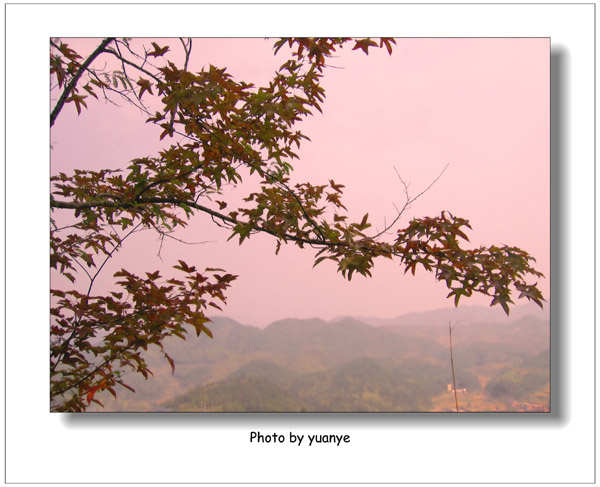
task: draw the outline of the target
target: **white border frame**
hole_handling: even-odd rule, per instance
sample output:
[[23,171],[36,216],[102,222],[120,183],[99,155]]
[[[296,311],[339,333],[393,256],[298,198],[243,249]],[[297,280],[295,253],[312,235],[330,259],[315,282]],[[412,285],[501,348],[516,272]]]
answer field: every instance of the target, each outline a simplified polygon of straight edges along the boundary
[[[32,483],[131,483],[318,482],[471,483],[586,483],[595,481],[595,282],[591,264],[595,234],[592,222],[595,200],[595,4],[242,4],[158,4],[7,4],[5,9],[6,149],[6,360],[5,437],[6,481]],[[558,182],[564,197],[564,235],[561,243],[564,275],[562,310],[553,309],[552,327],[561,327],[561,391],[560,411],[549,415],[522,416],[372,415],[210,415],[65,415],[48,413],[47,355],[48,351],[47,241],[48,79],[47,69],[49,36],[179,36],[259,37],[289,35],[330,35],[428,37],[551,37],[553,53],[556,48],[565,54],[565,123],[561,123],[564,154],[563,181]],[[348,446],[251,445],[248,438],[253,429],[268,433],[337,433],[352,435]]]

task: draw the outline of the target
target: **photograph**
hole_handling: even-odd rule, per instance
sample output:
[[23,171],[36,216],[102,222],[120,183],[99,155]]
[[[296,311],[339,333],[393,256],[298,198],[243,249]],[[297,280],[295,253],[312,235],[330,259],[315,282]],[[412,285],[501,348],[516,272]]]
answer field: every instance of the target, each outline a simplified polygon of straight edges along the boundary
[[51,37],[50,42],[50,412],[105,413],[512,413],[525,415],[551,413],[550,222],[550,84],[551,39],[547,37],[205,37],[189,38]]

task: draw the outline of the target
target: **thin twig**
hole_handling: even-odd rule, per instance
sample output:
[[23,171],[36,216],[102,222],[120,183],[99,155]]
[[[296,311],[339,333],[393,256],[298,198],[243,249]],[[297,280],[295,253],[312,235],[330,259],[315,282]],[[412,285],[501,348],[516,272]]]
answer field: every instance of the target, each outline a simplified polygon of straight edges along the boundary
[[168,232],[163,231],[156,228],[160,236],[159,238],[160,242],[159,249],[157,255],[162,262],[162,258],[161,254],[163,246],[164,240],[165,238],[169,238],[183,244],[188,245],[199,245],[209,243],[215,243],[215,241],[209,241],[189,242],[175,237]]
[[414,197],[411,197],[408,190],[410,185],[405,182],[400,175],[397,169],[393,167],[400,181],[404,187],[404,191],[406,198],[406,200],[401,210],[394,204],[397,214],[393,221],[388,225],[384,224],[384,228],[378,233],[371,238],[376,239],[387,232],[395,225],[405,212],[412,204],[432,187],[441,177],[449,166],[449,162],[440,173],[427,187]]
[[192,47],[192,40],[191,38],[187,38],[187,43],[183,38],[179,38],[180,42],[182,43],[185,54],[185,58],[183,71],[187,71],[191,53]]

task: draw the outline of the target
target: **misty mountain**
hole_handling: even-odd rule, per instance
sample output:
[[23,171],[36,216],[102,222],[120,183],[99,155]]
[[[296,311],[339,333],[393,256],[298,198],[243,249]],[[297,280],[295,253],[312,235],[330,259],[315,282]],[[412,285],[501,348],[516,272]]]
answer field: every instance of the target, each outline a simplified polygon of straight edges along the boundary
[[[107,394],[101,398],[107,410],[175,410],[266,411],[370,411],[429,410],[434,395],[443,393],[451,380],[447,321],[444,327],[436,321],[417,324],[410,315],[392,325],[372,326],[351,317],[328,322],[317,318],[279,320],[262,329],[243,325],[229,318],[218,317],[209,325],[214,338],[192,334],[185,341],[172,337],[165,342],[165,348],[177,364],[174,375],[158,349],[149,349],[146,358],[155,377],[145,380],[137,374],[129,375],[129,383],[136,391],[135,395],[123,390],[115,401]],[[474,392],[483,390],[486,382],[507,370],[518,370],[528,360],[538,364],[537,369],[548,376],[547,364],[535,356],[549,350],[549,323],[543,319],[524,317],[510,322],[482,322],[462,320],[455,325],[453,333],[454,355],[457,372],[457,387],[467,387]],[[512,372],[502,379],[508,392],[515,376]]]
[[222,381],[187,392],[164,404],[166,408],[174,411],[263,412],[333,412],[402,411],[425,411],[430,405],[431,396],[444,390],[446,383],[444,370],[424,363],[419,367],[406,368],[401,365],[372,358],[362,357],[324,371],[298,374],[268,361],[252,361]]
[[303,410],[303,406],[288,392],[268,379],[251,375],[241,374],[191,391],[180,395],[164,404],[167,411],[204,412],[208,411],[215,412],[297,412]]
[[[364,317],[355,317],[362,322],[374,326],[395,326],[414,325],[441,326],[446,327],[449,321],[454,324],[462,322],[473,323],[511,323],[528,316],[534,317],[543,320],[549,320],[549,306],[547,305],[542,309],[532,303],[528,303],[512,307],[508,317],[499,305],[494,307],[461,305],[457,307],[451,307],[425,311],[408,313],[392,318]],[[331,321],[343,320],[345,317],[338,317]]]

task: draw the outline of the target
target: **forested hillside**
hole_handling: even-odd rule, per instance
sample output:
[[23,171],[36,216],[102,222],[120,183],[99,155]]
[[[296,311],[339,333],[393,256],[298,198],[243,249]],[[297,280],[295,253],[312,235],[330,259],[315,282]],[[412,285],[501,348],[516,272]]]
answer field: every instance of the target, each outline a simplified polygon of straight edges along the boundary
[[[350,317],[333,321],[288,319],[275,322],[263,329],[243,325],[227,318],[215,318],[211,326],[213,338],[192,336],[185,341],[171,340],[166,347],[176,363],[175,374],[161,360],[158,350],[149,350],[148,359],[155,376],[147,380],[132,376],[135,394],[121,394],[118,401],[104,395],[105,410],[140,411],[262,412],[323,411],[410,411],[455,411],[454,394],[447,390],[452,381],[448,337],[448,323],[440,316],[433,323],[416,325],[399,318],[396,325],[372,326]],[[453,347],[459,409],[479,411],[547,410],[549,406],[549,321],[528,316],[517,320],[501,322],[459,322],[453,326]]]

